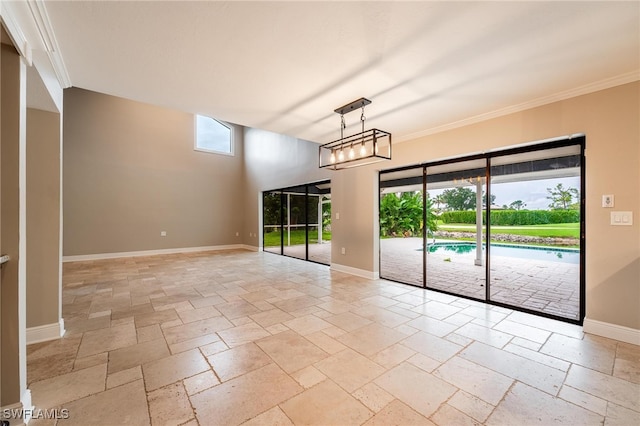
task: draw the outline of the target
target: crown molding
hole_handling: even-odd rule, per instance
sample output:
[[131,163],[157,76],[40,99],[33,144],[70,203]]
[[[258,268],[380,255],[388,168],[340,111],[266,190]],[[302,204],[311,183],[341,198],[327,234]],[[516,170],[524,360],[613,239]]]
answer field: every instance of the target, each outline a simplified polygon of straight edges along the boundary
[[481,114],[461,120],[427,129],[422,131],[399,137],[394,142],[399,143],[442,132],[462,127],[495,118],[519,112],[552,103],[591,93],[640,80],[640,70],[635,70],[630,72],[571,89],[535,99],[522,103],[486,113]]
[[16,18],[15,13],[12,8],[12,3],[8,2],[0,2],[0,17],[1,17],[8,34],[12,40],[17,51],[25,60],[28,66],[32,66],[32,49],[30,44],[24,34]]
[[66,88],[71,87],[71,81],[67,70],[64,64],[53,28],[43,0],[28,0],[27,4],[31,13],[32,17],[57,78],[62,88]]

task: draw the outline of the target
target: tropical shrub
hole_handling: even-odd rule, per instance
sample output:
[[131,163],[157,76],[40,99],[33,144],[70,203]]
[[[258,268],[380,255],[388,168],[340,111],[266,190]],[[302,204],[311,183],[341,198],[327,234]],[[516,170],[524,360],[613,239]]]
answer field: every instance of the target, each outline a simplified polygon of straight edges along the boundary
[[[380,202],[380,232],[382,236],[421,236],[423,227],[423,204],[421,192],[404,192],[400,194],[390,193],[382,196]],[[428,196],[426,200],[427,218],[427,229],[434,231],[437,229],[436,218],[430,214],[432,201]]]

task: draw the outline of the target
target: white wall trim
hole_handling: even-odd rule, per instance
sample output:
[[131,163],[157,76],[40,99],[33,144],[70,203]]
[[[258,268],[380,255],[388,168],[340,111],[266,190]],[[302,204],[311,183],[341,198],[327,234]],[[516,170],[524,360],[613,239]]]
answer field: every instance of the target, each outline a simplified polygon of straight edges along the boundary
[[23,394],[21,398],[22,408],[25,410],[23,414],[23,420],[24,424],[28,424],[32,416],[33,409],[34,407],[32,403],[31,393],[30,389],[26,389]]
[[61,261],[66,262],[84,261],[110,259],[128,257],[153,256],[151,255],[185,253],[226,250],[241,249],[248,249],[242,244],[233,244],[231,245],[208,246],[177,248],[137,251],[128,252],[106,253],[79,255],[63,256]]
[[69,75],[61,55],[57,40],[55,36],[51,22],[43,0],[31,0],[27,2],[29,9],[44,46],[57,78],[62,88],[67,88],[71,87],[71,83]]
[[1,1],[0,4],[0,15],[7,31],[20,55],[24,58],[30,67],[32,64],[32,48],[16,18],[16,12],[11,8],[16,7],[15,3]]
[[64,323],[64,319],[60,319],[58,323],[49,324],[27,328],[26,333],[26,344],[28,345],[47,341],[54,340],[61,338],[65,334]]
[[341,272],[373,280],[379,279],[379,273],[355,268],[349,266],[332,263],[329,268],[333,271]]
[[640,345],[640,330],[618,325],[585,318],[583,325],[583,331],[587,333],[593,334],[637,345]]
[[241,247],[243,249],[250,251],[257,252],[261,251],[260,247],[250,245],[246,244],[242,244]]
[[636,70],[630,72],[585,85],[572,89],[528,101],[490,112],[478,115],[454,122],[435,127],[394,139],[394,143],[399,143],[438,133],[481,122],[495,118],[523,111],[556,102],[565,100],[579,96],[588,94],[618,86],[640,80],[640,70]]

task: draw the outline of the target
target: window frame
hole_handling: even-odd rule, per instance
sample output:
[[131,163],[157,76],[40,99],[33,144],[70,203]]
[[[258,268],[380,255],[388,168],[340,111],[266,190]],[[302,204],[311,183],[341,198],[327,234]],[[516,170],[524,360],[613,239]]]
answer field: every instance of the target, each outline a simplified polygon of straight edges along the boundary
[[[234,127],[230,124],[225,122],[206,115],[200,114],[194,114],[193,122],[194,130],[194,150],[200,152],[223,155],[230,156],[235,156],[235,131]],[[229,129],[229,141],[230,149],[228,152],[200,147],[198,145],[198,117],[201,117],[213,120],[217,123],[226,128]]]

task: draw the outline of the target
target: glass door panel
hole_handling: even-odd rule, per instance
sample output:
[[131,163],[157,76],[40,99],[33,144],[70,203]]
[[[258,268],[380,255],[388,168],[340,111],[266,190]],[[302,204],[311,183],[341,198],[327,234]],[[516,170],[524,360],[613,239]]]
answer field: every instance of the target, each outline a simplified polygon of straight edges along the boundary
[[580,319],[580,279],[581,189],[581,145],[533,151],[491,158],[491,196],[494,201],[489,215],[491,240],[489,249],[491,268],[489,300],[576,321]]
[[485,252],[484,244],[486,233],[486,228],[483,222],[483,210],[486,203],[486,159],[478,159],[430,166],[426,169],[427,213],[427,222],[429,229],[427,239],[426,272],[426,287],[483,300],[486,296]]
[[306,245],[307,233],[306,226],[307,208],[305,190],[305,186],[298,188],[292,188],[284,191],[283,202],[284,215],[283,230],[283,254],[301,259],[306,260]]
[[380,200],[379,211],[380,233],[380,277],[388,279],[418,286],[424,286],[424,252],[423,227],[424,223],[423,208],[423,167],[409,169],[380,174]]
[[308,185],[307,212],[308,238],[308,260],[311,261],[329,265],[331,260],[331,208],[330,183],[325,183],[314,185]]
[[263,192],[263,250],[274,253],[282,254],[282,220],[283,216],[282,205],[282,193],[279,191]]

